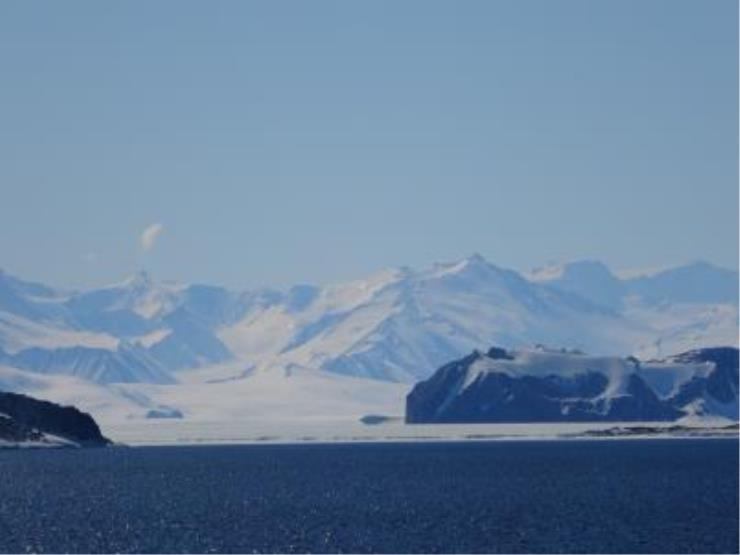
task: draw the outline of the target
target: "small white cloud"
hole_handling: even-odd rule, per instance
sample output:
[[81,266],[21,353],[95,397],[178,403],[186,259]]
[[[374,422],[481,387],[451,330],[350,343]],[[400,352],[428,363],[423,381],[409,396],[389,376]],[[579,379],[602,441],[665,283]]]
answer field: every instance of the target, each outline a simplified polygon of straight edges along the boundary
[[95,261],[97,257],[97,253],[93,252],[87,252],[82,255],[82,259],[87,262],[91,262]]
[[153,248],[158,237],[162,232],[164,228],[161,223],[154,223],[146,228],[142,233],[140,239],[141,246],[144,251],[149,251]]

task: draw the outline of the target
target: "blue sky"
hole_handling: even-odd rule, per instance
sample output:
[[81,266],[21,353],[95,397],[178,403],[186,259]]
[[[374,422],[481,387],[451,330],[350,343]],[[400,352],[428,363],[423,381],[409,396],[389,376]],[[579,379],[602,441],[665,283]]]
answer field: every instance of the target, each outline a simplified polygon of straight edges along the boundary
[[[84,286],[114,281],[143,267],[159,278],[205,281],[237,286],[336,281],[360,276],[387,266],[421,266],[478,252],[499,265],[525,270],[552,260],[600,258],[615,268],[670,265],[701,258],[730,268],[738,265],[738,101],[737,6],[732,0],[476,1],[372,1],[360,2],[33,2],[0,2],[0,267],[22,276],[61,285]],[[148,247],[141,248],[141,232],[160,223]]]

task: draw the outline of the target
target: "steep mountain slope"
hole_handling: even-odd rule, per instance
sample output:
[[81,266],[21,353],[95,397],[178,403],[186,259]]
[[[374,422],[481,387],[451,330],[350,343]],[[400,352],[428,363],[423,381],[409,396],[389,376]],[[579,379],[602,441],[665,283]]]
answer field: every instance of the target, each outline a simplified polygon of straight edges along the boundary
[[33,347],[20,351],[13,355],[8,355],[0,351],[0,363],[17,368],[44,374],[66,374],[88,379],[100,383],[150,382],[155,383],[174,383],[173,379],[169,372],[142,347],[122,342],[114,349],[83,347],[47,348]]
[[654,273],[623,279],[618,278],[602,263],[595,261],[580,261],[562,265],[556,265],[536,270],[529,276],[531,280],[553,289],[579,295],[597,305],[607,307],[617,312],[628,321],[640,323],[650,330],[631,345],[630,352],[643,358],[667,356],[677,352],[713,345],[738,345],[738,273],[702,262],[698,262]]
[[[143,272],[122,282],[91,291],[62,292],[0,273],[0,364],[36,373],[70,375],[100,383],[174,383],[182,371],[233,362],[257,370],[288,374],[293,367],[321,370],[343,375],[410,383],[424,377],[438,365],[493,342],[515,349],[541,343],[607,354],[631,353],[645,357],[660,357],[692,348],[737,343],[737,304],[728,283],[738,274],[700,263],[640,279],[621,280],[599,262],[581,262],[537,272],[529,279],[513,271],[500,268],[475,255],[460,261],[418,271],[405,268],[383,271],[364,280],[324,287],[298,285],[283,293],[270,290],[235,292],[219,287],[156,282]],[[690,294],[704,282],[714,293]]]
[[651,329],[652,333],[643,337],[633,346],[632,353],[641,358],[661,358],[682,351],[697,349],[708,346],[738,346],[738,306],[730,303],[712,304],[688,303],[668,303],[648,304],[637,297],[626,300],[622,313],[625,318],[643,323]]
[[66,314],[60,305],[63,300],[63,294],[41,284],[20,280],[0,270],[0,311],[32,321],[55,322],[61,322],[65,320]]
[[[680,315],[664,314],[675,305],[645,305],[638,297],[622,294],[626,286],[599,263],[578,264],[564,275],[579,278],[570,288],[548,280],[527,280],[515,272],[496,267],[477,255],[456,263],[439,265],[425,271],[401,270],[384,272],[366,280],[308,292],[299,306],[279,302],[257,311],[247,311],[244,319],[219,331],[219,336],[231,351],[262,368],[279,368],[292,363],[344,374],[411,382],[447,360],[493,342],[511,347],[523,347],[541,343],[609,354],[633,353],[654,356],[711,344],[736,344],[736,306],[729,303],[721,305],[677,305]],[[602,290],[608,298],[597,297]],[[583,288],[585,297],[576,293]]]
[[214,334],[214,328],[238,317],[251,299],[218,288],[194,285],[190,286],[154,282],[146,273],[140,273],[121,283],[82,293],[62,293],[0,273],[0,363],[35,372],[74,375],[102,383],[137,382],[169,383],[174,381],[172,371],[228,361],[233,356]]
[[734,348],[716,348],[688,352],[665,360],[641,362],[634,358],[598,357],[563,351],[508,351],[495,347],[486,354],[478,352],[444,365],[427,380],[417,384],[407,397],[406,421],[411,423],[434,422],[570,422],[593,421],[650,421],[673,420],[689,415],[712,415],[738,420],[738,350]]

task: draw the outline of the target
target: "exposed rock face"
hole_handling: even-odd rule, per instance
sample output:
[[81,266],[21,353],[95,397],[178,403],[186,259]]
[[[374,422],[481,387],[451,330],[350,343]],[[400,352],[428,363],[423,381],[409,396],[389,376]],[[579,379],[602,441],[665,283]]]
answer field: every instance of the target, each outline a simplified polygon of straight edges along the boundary
[[153,409],[149,410],[146,414],[146,418],[151,419],[180,419],[184,416],[182,412],[177,409],[166,407],[159,407],[161,408]]
[[91,416],[73,407],[61,406],[50,402],[38,400],[24,395],[4,392],[0,392],[0,439],[10,442],[44,442],[51,436],[63,439],[73,445],[88,447],[109,445],[111,441],[103,436],[97,424]]
[[676,399],[682,406],[698,399],[709,397],[721,403],[728,403],[737,402],[739,379],[738,368],[740,367],[739,352],[736,348],[709,348],[698,350],[690,351],[674,357],[674,361],[687,363],[710,362],[715,365],[714,371],[705,376],[697,376],[683,386]]
[[691,351],[660,361],[641,362],[634,358],[594,357],[575,352],[553,351],[507,351],[493,347],[487,354],[477,352],[441,367],[430,379],[418,383],[407,397],[406,421],[410,423],[515,422],[654,421],[670,421],[691,414],[720,416],[738,420],[738,350],[734,348],[716,348]]

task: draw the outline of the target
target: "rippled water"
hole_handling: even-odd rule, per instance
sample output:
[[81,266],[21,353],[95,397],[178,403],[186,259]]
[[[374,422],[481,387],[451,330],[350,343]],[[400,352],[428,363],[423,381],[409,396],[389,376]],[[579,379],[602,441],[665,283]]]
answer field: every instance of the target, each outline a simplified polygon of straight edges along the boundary
[[555,441],[166,447],[72,451],[0,451],[0,551],[18,552],[484,552],[738,552],[738,443],[736,439],[665,440]]

